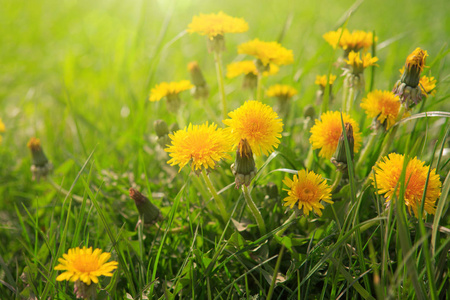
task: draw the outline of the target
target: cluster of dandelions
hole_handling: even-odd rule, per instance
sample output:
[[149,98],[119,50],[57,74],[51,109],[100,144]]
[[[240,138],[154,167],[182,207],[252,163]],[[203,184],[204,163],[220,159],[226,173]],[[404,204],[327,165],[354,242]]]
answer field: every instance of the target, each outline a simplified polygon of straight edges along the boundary
[[[195,174],[202,175],[225,222],[230,218],[229,211],[222,197],[215,189],[208,175],[224,161],[231,158],[230,152],[236,151],[235,161],[231,166],[237,188],[242,186],[245,198],[262,234],[266,233],[264,221],[247,188],[251,183],[257,172],[254,156],[270,155],[281,143],[283,126],[291,109],[291,99],[298,93],[294,87],[284,84],[276,84],[266,89],[265,96],[277,98],[275,110],[263,102],[263,89],[262,78],[277,75],[281,66],[293,63],[293,51],[285,48],[276,42],[265,42],[256,38],[238,46],[237,53],[253,56],[256,60],[247,60],[230,63],[227,67],[227,79],[244,75],[243,88],[255,91],[255,100],[249,100],[233,111],[228,111],[221,54],[225,49],[225,33],[242,33],[248,30],[248,25],[243,18],[235,18],[220,12],[216,14],[202,14],[194,17],[186,31],[206,36],[208,51],[213,53],[217,74],[217,82],[222,108],[224,129],[218,124],[206,122],[199,125],[188,124],[183,129],[170,131],[163,121],[157,121],[158,140],[170,157],[168,164],[179,167],[179,173],[187,164]],[[311,170],[313,165],[309,154],[305,162],[306,170],[295,171],[293,177],[286,176],[283,181],[287,195],[283,200],[284,205],[307,216],[312,212],[320,217],[325,203],[333,204],[332,195],[351,161],[363,146],[363,136],[353,116],[356,102],[373,121],[371,138],[362,150],[356,166],[366,161],[369,151],[380,132],[386,133],[384,145],[390,145],[395,137],[398,121],[405,117],[423,99],[435,92],[436,81],[433,77],[421,76],[428,53],[418,47],[408,56],[399,81],[395,85],[392,91],[375,90],[365,95],[364,70],[377,65],[378,59],[368,52],[378,39],[371,32],[339,30],[326,33],[323,37],[334,48],[343,48],[343,55],[337,62],[343,69],[344,84],[341,100],[342,112],[327,110],[334,97],[332,87],[337,78],[335,74],[317,75],[315,82],[318,86],[316,103],[322,105],[322,113],[310,128],[310,155],[317,151],[318,159],[329,159],[336,166],[337,174],[335,182],[331,187],[325,178]],[[395,199],[403,198],[409,211],[419,216],[421,206],[429,214],[434,214],[436,201],[440,195],[441,183],[435,169],[431,169],[417,158],[409,159],[405,165],[405,155],[393,153],[386,156],[388,148],[382,148],[379,153],[381,158],[373,167],[373,173],[370,177],[377,193],[385,196],[387,203]],[[91,283],[98,284],[98,275],[111,276],[118,263],[107,262],[111,254],[85,248],[72,249],[59,260],[60,264],[54,269],[66,271],[56,279],[75,281],[76,294],[81,297],[92,294],[95,289]],[[194,98],[204,100],[205,109],[208,109],[209,87],[197,62],[188,63],[192,82],[187,80],[159,83],[151,90],[149,100],[155,102],[165,98],[168,112],[178,113],[183,103],[178,95],[182,92],[190,89]],[[405,174],[404,196],[399,194],[399,185],[403,171]],[[33,153],[39,149],[34,142],[29,146]]]

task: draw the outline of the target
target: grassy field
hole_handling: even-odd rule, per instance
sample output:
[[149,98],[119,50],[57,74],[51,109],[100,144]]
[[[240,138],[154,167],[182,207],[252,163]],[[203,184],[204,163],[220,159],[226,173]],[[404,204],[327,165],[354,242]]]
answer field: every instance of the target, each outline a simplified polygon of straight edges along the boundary
[[[160,0],[156,1],[72,0],[0,1],[0,164],[0,299],[74,299],[75,295],[73,282],[55,280],[62,272],[55,269],[59,259],[72,248],[87,246],[109,252],[118,265],[112,276],[100,276],[95,298],[103,299],[450,299],[450,218],[449,209],[450,169],[449,78],[450,4],[445,0],[430,1],[240,1]],[[251,58],[237,52],[237,45],[256,38],[266,41],[277,41],[294,53],[293,63],[280,67],[279,73],[260,79],[261,102],[275,108],[277,101],[264,93],[270,85],[281,83],[291,85],[299,92],[292,98],[278,148],[270,154],[255,157],[258,172],[248,188],[237,189],[230,166],[235,160],[234,150],[207,176],[197,175],[188,165],[181,169],[166,163],[170,158],[157,139],[153,122],[159,119],[183,129],[188,124],[214,123],[224,128],[222,106],[213,53],[207,53],[205,36],[185,32],[194,15],[220,12],[245,19],[250,27],[247,32],[226,34],[226,51],[221,54],[224,65]],[[380,60],[364,71],[366,84],[349,113],[359,126],[363,145],[341,178],[332,162],[311,149],[310,128],[325,110],[340,111],[346,94],[343,70],[335,65],[343,50],[331,48],[321,35],[344,26],[350,30],[373,31],[379,40],[368,50]],[[370,127],[372,121],[358,105],[372,90],[392,90],[408,57],[418,46],[429,53],[422,74],[436,78],[436,90],[410,110],[406,120],[374,136]],[[380,156],[393,152],[418,159],[434,169],[441,184],[434,214],[425,213],[423,219],[409,210],[404,201],[409,178],[398,184],[396,200],[386,205],[384,196],[377,193],[369,177]],[[285,178],[306,169],[319,173],[332,188],[332,204],[325,204],[322,216],[285,208],[283,199],[287,197]],[[210,89],[208,100],[196,100],[187,91],[180,93],[182,104],[178,114],[168,113],[165,101],[149,102],[150,90],[160,83],[190,79],[187,64],[197,60]],[[26,143],[33,137],[39,138],[46,155],[53,165],[53,172],[40,180],[32,180],[31,168],[33,161]],[[138,224],[139,212],[129,194],[130,186],[145,194],[160,211],[162,218],[152,225]],[[229,113],[255,97],[255,92],[242,89],[242,77],[223,79]],[[327,89],[320,102],[316,100],[316,76],[330,73],[338,75],[332,89],[333,102]],[[217,206],[217,196],[223,198],[227,219]],[[303,111],[312,105],[315,111],[308,120]],[[254,200],[257,212],[249,205],[248,194]],[[212,182],[219,195],[215,194],[205,183]],[[427,167],[426,182],[433,181]]]

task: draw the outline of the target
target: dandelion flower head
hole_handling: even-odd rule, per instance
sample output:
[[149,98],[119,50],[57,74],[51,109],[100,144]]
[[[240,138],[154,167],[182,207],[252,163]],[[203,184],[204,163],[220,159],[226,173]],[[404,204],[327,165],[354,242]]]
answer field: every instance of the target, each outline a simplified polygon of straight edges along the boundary
[[303,208],[304,215],[308,215],[311,210],[319,216],[323,215],[321,209],[325,209],[321,201],[327,202],[332,204],[331,197],[331,188],[322,177],[312,171],[308,172],[304,170],[300,170],[292,179],[286,176],[283,182],[289,189],[282,189],[288,192],[288,196],[282,200],[285,201],[284,206],[288,206],[292,209],[297,203],[299,211]]
[[[354,51],[358,52],[361,48],[367,49],[372,46],[374,38],[372,32],[367,32],[360,30],[355,30],[350,33],[349,29],[344,29],[343,33],[341,28],[340,28],[336,31],[331,31],[324,34],[323,37],[335,50],[338,46],[339,47],[349,52]],[[377,39],[375,36],[375,42]]]
[[436,94],[436,90],[435,89],[437,80],[433,77],[428,77],[424,75],[420,78],[419,85],[420,86],[423,93],[423,94],[428,95],[432,95],[432,96]]
[[73,282],[80,280],[89,286],[93,282],[98,284],[98,276],[112,276],[112,271],[116,269],[118,264],[116,261],[107,262],[112,255],[99,249],[92,250],[92,247],[88,248],[84,247],[82,248],[76,247],[78,248],[69,249],[67,254],[63,254],[63,258],[59,258],[58,260],[60,264],[55,267],[55,270],[60,270],[65,271],[56,278],[57,281],[69,280]]
[[[319,119],[315,119],[315,125],[310,129],[311,134],[310,141],[312,145],[313,149],[320,149],[319,156],[328,159],[330,159],[336,151],[342,131],[341,116],[340,112],[336,111],[329,111],[322,114]],[[356,154],[361,146],[362,139],[358,123],[348,115],[346,113],[342,113],[343,121],[344,123],[350,123],[353,129],[354,143],[354,151]]]
[[188,90],[194,87],[190,82],[189,80],[181,80],[183,81],[175,82],[163,82],[159,84],[156,85],[151,91],[149,100],[153,102],[155,101],[159,101],[163,98],[167,96],[174,95],[176,95],[183,91]]
[[[227,78],[233,78],[243,74],[245,75],[250,74],[252,74],[256,76],[258,75],[258,71],[254,61],[247,60],[245,61],[234,62],[227,65]],[[278,66],[273,64],[269,64],[269,70],[264,72],[263,71],[263,76],[267,76],[276,74],[279,70]]]
[[270,86],[266,92],[267,97],[277,97],[290,98],[297,94],[297,90],[291,86],[290,85],[282,84],[277,84]]
[[382,124],[386,122],[386,129],[389,129],[396,121],[401,104],[400,99],[397,95],[390,91],[381,91],[377,90],[372,92],[371,92],[362,100],[360,105],[365,111],[368,116],[372,118],[376,117],[378,121]]
[[360,52],[357,52],[351,51],[348,56],[349,57],[345,61],[352,69],[354,74],[362,73],[364,69],[368,67],[373,65],[377,66],[376,62],[378,61],[378,57],[372,57],[371,53],[367,53],[361,58]]
[[213,13],[209,14],[201,14],[198,16],[194,16],[191,23],[188,26],[187,32],[192,33],[196,32],[201,35],[205,35],[212,39],[218,35],[223,35],[226,33],[240,33],[248,31],[248,23],[242,18],[232,17],[222,12],[216,13],[218,14]]
[[192,171],[201,171],[202,169],[215,168],[217,162],[223,159],[227,159],[232,157],[227,153],[231,151],[231,139],[227,132],[221,128],[217,128],[217,125],[205,123],[201,125],[195,125],[189,124],[189,126],[177,131],[173,134],[168,134],[173,143],[167,147],[165,150],[171,158],[167,163],[173,166],[178,164],[180,167],[179,172],[187,164],[191,162]]
[[244,54],[251,55],[257,58],[261,61],[264,66],[266,66],[270,63],[277,65],[285,65],[293,63],[293,54],[292,50],[288,50],[276,42],[268,42],[262,41],[258,39],[254,39],[238,46],[238,54]]
[[[316,77],[315,84],[320,86],[323,88],[325,88],[327,84],[327,75],[317,75]],[[328,76],[328,81],[329,85],[332,85],[336,79],[337,78],[336,75],[330,74],[329,78]]]
[[[377,193],[384,196],[387,202],[391,201],[394,196],[399,197],[400,189],[400,185],[399,181],[402,173],[404,162],[404,156],[400,154],[392,153],[383,158],[374,168],[375,172],[375,181],[372,174],[373,185],[377,188]],[[422,198],[429,169],[424,163],[416,158],[412,158],[408,163],[406,167],[405,186],[405,192],[404,196],[405,204],[408,208],[409,212],[413,211],[416,216],[418,216],[418,211]],[[435,169],[431,169],[427,189],[425,197],[424,210],[430,214],[435,214],[435,203],[441,193],[441,183],[439,177],[436,173]]]
[[266,105],[254,100],[251,100],[244,103],[242,106],[228,114],[230,119],[223,120],[223,123],[230,127],[227,128],[231,135],[234,147],[237,146],[241,139],[246,139],[250,145],[253,153],[259,156],[262,154],[267,155],[274,151],[274,148],[277,148],[280,142],[283,125],[282,121],[270,106]]
[[422,50],[421,48],[417,48],[407,57],[405,65],[410,70],[412,69],[410,68],[415,68],[419,70],[419,74],[422,71],[425,66],[426,58],[429,56],[426,50]]

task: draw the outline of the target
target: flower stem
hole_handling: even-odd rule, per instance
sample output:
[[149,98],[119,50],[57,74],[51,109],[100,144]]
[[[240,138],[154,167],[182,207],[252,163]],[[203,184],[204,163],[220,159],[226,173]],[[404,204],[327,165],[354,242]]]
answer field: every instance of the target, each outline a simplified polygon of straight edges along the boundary
[[266,234],[266,227],[263,219],[261,214],[253,201],[247,186],[243,185],[243,191],[245,200],[253,215],[256,220],[258,227],[262,236]]
[[225,89],[224,82],[223,71],[221,53],[218,51],[214,51],[214,55],[216,70],[218,83],[219,91],[221,96],[222,106],[223,119],[227,119],[227,106]]
[[342,111],[347,111],[347,106],[348,106],[347,102],[349,97],[349,88],[350,90],[349,81],[349,76],[347,75],[344,79],[343,88],[342,105]]
[[331,190],[332,192],[338,187],[343,176],[343,172],[337,171],[336,177],[331,187]]
[[[282,225],[282,226],[287,224],[296,218],[297,216],[296,212],[294,211],[290,216]],[[286,226],[275,234],[276,237],[281,237],[282,234],[287,230],[288,226]]]
[[228,221],[230,217],[228,213],[227,212],[222,196],[218,194],[211,181],[209,177],[206,173],[205,168],[204,170],[203,168],[201,173],[204,180],[219,209],[220,212],[225,223],[228,222]]
[[258,71],[257,82],[256,99],[254,100],[262,101],[261,97],[262,87],[262,76]]
[[369,140],[364,149],[363,149],[356,165],[356,170],[359,170],[364,162],[366,161],[369,154],[369,150],[373,148],[377,139],[378,133],[379,132],[375,131],[373,132],[372,132],[369,138]]

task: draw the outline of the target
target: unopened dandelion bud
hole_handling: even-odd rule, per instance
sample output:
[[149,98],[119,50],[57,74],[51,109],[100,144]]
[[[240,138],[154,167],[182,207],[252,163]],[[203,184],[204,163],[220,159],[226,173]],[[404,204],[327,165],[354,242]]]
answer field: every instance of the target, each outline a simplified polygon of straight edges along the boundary
[[425,66],[426,57],[428,56],[427,51],[423,50],[417,47],[407,58],[405,64],[404,70],[402,74],[401,79],[396,83],[394,87],[393,92],[400,97],[400,99],[406,108],[410,108],[416,105],[421,101],[425,94],[422,90],[419,85],[420,79],[420,75],[423,70]]
[[[331,158],[331,162],[335,165],[338,170],[342,172],[346,170],[348,161],[347,158],[345,143],[344,133],[342,132],[339,138],[338,145],[334,157]],[[354,143],[353,128],[350,123],[345,123],[345,134],[346,134],[350,152],[350,156],[353,161],[354,155]]]
[[32,156],[32,164],[31,168],[32,176],[32,180],[39,181],[41,177],[45,177],[53,170],[53,166],[51,162],[49,162],[41,146],[40,140],[34,137],[29,140],[26,146],[30,149]]
[[168,126],[166,122],[162,120],[156,120],[154,123],[154,128],[156,133],[159,138],[165,136],[169,134],[169,130]]
[[144,224],[153,224],[159,220],[162,219],[162,215],[160,211],[156,206],[152,204],[148,198],[134,188],[129,188],[129,195],[134,201],[139,213],[140,219],[144,221]]
[[250,145],[246,139],[241,139],[238,145],[236,153],[236,158],[235,163],[231,165],[232,172],[235,177],[236,188],[238,188],[243,184],[247,186],[249,185],[256,174],[257,170]]
[[190,72],[192,82],[195,86],[191,89],[191,93],[195,99],[204,99],[208,98],[209,94],[209,89],[201,70],[197,62],[193,61],[188,64],[188,69]]

